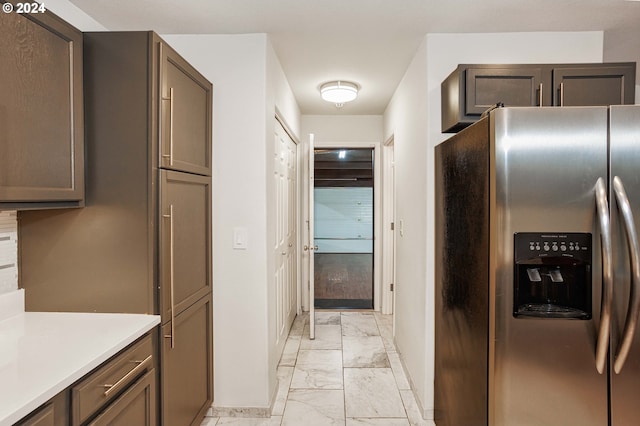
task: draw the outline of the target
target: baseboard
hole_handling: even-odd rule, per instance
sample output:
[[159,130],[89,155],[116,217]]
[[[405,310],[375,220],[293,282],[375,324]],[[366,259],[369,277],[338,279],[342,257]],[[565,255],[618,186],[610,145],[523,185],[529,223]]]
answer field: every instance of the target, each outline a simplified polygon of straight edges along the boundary
[[[412,392],[421,415],[424,420],[434,420],[434,415],[435,411],[433,407],[425,408],[418,394],[414,383],[410,375],[409,375],[401,352],[397,351],[399,356],[400,362],[410,386]],[[396,347],[397,350],[397,344]]]
[[277,397],[279,385],[279,381],[276,380],[275,390],[272,394],[269,407],[225,407],[213,405],[206,416],[213,417],[234,417],[243,418],[241,417],[250,418],[270,418]]

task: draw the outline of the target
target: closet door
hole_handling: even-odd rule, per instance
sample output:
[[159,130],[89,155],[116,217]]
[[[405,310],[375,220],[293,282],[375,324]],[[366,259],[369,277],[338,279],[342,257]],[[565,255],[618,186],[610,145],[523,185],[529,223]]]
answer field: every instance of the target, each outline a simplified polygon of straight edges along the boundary
[[211,179],[207,177],[171,171],[161,170],[160,225],[160,289],[162,322],[166,323],[211,291]]
[[212,92],[212,85],[169,46],[161,42],[159,45],[161,94],[160,145],[160,167],[170,169],[211,176]]

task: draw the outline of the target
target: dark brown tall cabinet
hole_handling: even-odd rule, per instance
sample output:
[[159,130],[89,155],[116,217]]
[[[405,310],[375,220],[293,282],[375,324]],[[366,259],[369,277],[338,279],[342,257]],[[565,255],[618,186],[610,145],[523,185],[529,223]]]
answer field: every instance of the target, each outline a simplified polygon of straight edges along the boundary
[[20,212],[20,283],[26,290],[26,310],[156,313],[162,316],[160,347],[160,418],[163,425],[199,425],[213,398],[211,195],[212,85],[153,32],[149,32],[84,33],[85,105],[87,164],[86,173],[86,209],[61,212]]

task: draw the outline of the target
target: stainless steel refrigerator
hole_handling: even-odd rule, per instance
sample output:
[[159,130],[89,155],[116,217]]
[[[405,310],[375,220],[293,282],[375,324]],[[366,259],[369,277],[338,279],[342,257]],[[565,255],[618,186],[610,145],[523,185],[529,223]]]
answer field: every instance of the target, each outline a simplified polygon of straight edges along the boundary
[[436,147],[436,207],[435,418],[437,426],[570,426],[626,426],[640,424],[640,336],[636,327],[640,300],[640,267],[637,231],[640,214],[640,106],[593,107],[501,108]]

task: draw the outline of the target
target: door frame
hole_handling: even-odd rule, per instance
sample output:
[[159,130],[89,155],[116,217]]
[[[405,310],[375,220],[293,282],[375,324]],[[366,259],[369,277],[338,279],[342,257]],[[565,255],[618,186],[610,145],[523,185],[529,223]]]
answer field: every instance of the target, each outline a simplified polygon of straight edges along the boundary
[[[382,232],[381,236],[383,249],[382,250],[382,281],[383,291],[381,291],[381,313],[386,314],[393,314],[395,311],[395,302],[394,291],[396,285],[395,272],[396,268],[395,255],[396,251],[395,232],[392,226],[395,227],[396,206],[395,201],[395,194],[394,137],[393,135],[383,144],[382,151],[382,206]],[[390,289],[392,284],[394,286],[394,290]]]
[[[392,299],[388,288],[383,289],[381,284],[382,280],[382,253],[383,249],[382,238],[382,195],[383,189],[382,184],[382,144],[378,142],[323,142],[314,140],[315,148],[329,148],[333,149],[346,148],[370,148],[374,150],[374,257],[373,268],[374,292],[373,296],[374,302],[374,311],[380,311],[382,306],[387,310],[386,304]],[[305,161],[307,157],[309,147],[308,142],[303,141],[304,148],[297,150],[303,174],[302,179],[298,182],[306,182],[300,186],[301,190],[299,206],[300,210],[299,231],[304,240],[308,237],[307,222],[308,218],[309,176],[309,171]],[[309,312],[309,290],[308,286],[309,278],[309,271],[301,259],[300,269],[302,274],[301,281],[301,287],[300,310]]]

